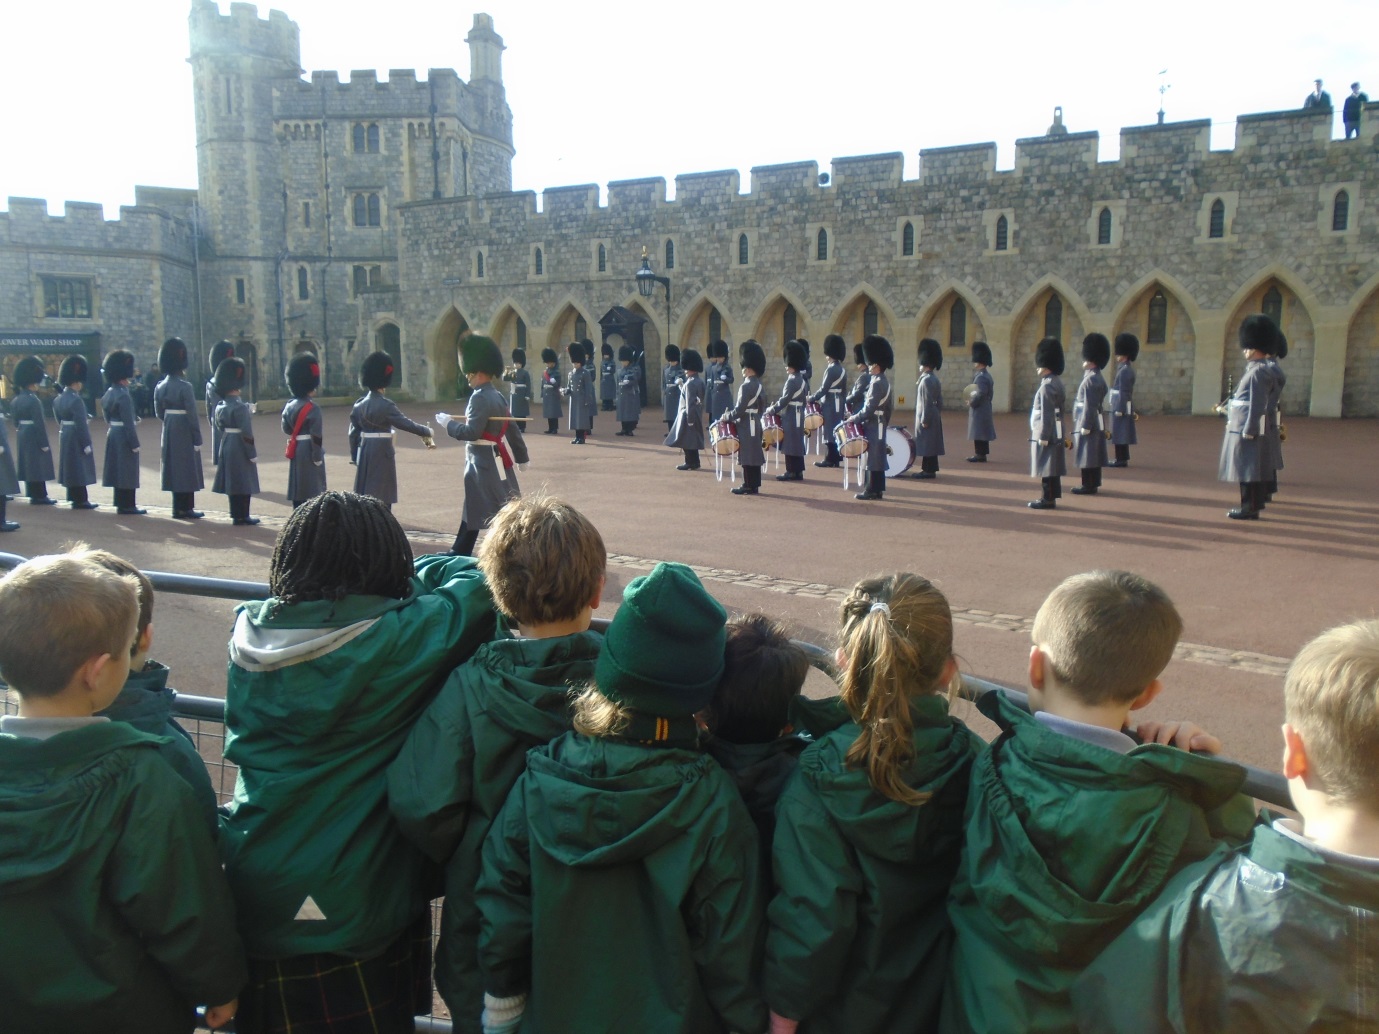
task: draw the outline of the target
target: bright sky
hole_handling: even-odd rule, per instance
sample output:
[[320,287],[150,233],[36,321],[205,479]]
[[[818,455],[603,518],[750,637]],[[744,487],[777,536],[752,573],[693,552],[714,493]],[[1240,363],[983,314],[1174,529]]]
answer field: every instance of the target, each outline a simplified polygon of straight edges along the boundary
[[[901,3],[896,0],[860,0],[838,5],[717,0],[670,4],[646,0],[473,0],[477,7],[434,0],[281,0],[300,28],[304,70],[374,69],[448,67],[469,78],[467,36],[475,9],[490,12],[506,45],[502,66],[515,132],[514,190],[662,176],[673,194],[676,174],[739,168],[745,190],[752,166],[814,159],[827,172],[831,158],[882,152],[903,152],[906,178],[915,178],[920,148],[996,141],[999,169],[1013,166],[1015,139],[1043,134],[1060,104],[1070,131],[1098,130],[1103,161],[1117,157],[1120,127],[1154,123],[1163,81],[1168,120],[1212,119],[1214,149],[1231,147],[1236,115],[1297,107],[1320,75],[1338,110],[1354,79],[1379,100],[1379,23],[1372,0],[1328,0],[1312,10],[1279,0],[1162,0],[1136,5],[1070,0]],[[56,7],[33,3],[7,5],[0,89],[5,105],[0,195],[47,198],[52,215],[69,199],[103,203],[107,219],[133,200],[135,183],[194,188],[196,179],[186,0],[68,0]]]

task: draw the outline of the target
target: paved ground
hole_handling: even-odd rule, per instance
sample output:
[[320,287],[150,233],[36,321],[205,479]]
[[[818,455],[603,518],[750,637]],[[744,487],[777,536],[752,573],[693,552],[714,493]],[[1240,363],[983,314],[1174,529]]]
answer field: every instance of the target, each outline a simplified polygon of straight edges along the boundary
[[[626,583],[661,558],[691,563],[730,610],[764,610],[790,622],[801,637],[826,645],[835,626],[837,600],[860,576],[904,568],[932,577],[948,595],[958,620],[957,647],[966,671],[1017,686],[1024,684],[1030,622],[1044,595],[1066,575],[1100,566],[1133,569],[1160,583],[1176,600],[1186,620],[1185,640],[1166,676],[1168,689],[1151,713],[1193,718],[1222,735],[1231,756],[1273,768],[1278,762],[1282,675],[1293,652],[1316,632],[1346,619],[1375,615],[1379,549],[1379,425],[1372,421],[1290,420],[1280,498],[1257,524],[1225,520],[1237,490],[1214,480],[1222,421],[1212,417],[1145,417],[1129,470],[1108,470],[1102,495],[1088,499],[1067,495],[1054,513],[1027,510],[1038,484],[1028,477],[1023,416],[1001,416],[991,464],[967,465],[962,424],[949,423],[950,454],[936,482],[895,481],[882,503],[860,503],[842,488],[840,473],[808,468],[804,484],[776,484],[768,466],[763,496],[738,499],[711,473],[677,473],[679,454],[661,446],[660,422],[646,421],[633,439],[616,438],[610,414],[600,414],[589,446],[572,447],[567,436],[530,435],[533,464],[520,476],[527,491],[544,486],[582,508],[602,530],[611,556],[603,616],[611,615]],[[110,490],[92,492],[103,509],[85,514],[12,502],[9,515],[24,527],[0,540],[0,549],[31,556],[78,538],[113,549],[146,568],[265,580],[276,531],[287,514],[285,461],[276,415],[259,415],[260,477],[267,491],[253,506],[265,523],[254,530],[230,526],[223,496],[199,494],[208,519],[195,525],[170,520],[169,496],[157,490],[157,422],[142,423],[146,518],[118,517],[108,507]],[[463,454],[459,444],[445,439],[433,453],[406,434],[397,436],[403,500],[394,510],[420,552],[449,546],[459,516]],[[173,667],[174,684],[185,691],[220,696],[231,603],[168,596],[157,604],[155,655]],[[353,485],[345,441],[347,410],[326,411],[328,470],[333,488]],[[404,406],[414,419],[428,420],[435,406]]]

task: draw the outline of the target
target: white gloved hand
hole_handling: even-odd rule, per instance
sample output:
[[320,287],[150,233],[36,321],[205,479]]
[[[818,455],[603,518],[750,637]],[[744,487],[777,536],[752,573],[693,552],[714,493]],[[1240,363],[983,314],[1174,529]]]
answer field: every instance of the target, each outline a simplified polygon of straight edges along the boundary
[[140,451],[140,447],[136,447],[131,450],[131,451],[137,455]]
[[195,445],[194,450],[199,453],[200,453],[202,449],[202,445]]
[[46,447],[41,447],[40,451],[46,453],[50,451],[50,447],[44,446]]
[[1091,434],[1090,429],[1082,428],[1084,429],[1079,429],[1079,435],[1085,436]]
[[443,412],[437,412],[434,416],[435,421],[442,426],[447,426],[452,419],[450,414]]
[[1049,446],[1049,441],[1045,439],[1038,440],[1038,445],[1045,448]]
[[257,463],[257,461],[256,457],[250,457],[249,460],[250,463]]
[[91,455],[93,451],[91,446],[87,445],[89,446],[84,447],[83,452],[87,455]]

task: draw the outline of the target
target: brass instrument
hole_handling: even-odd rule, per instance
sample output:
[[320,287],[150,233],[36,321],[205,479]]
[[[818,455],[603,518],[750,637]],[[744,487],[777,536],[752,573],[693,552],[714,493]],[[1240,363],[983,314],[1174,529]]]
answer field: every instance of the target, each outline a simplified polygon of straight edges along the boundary
[[1223,417],[1228,416],[1229,406],[1229,402],[1233,395],[1233,375],[1228,375],[1228,379],[1226,389],[1221,402],[1214,407],[1214,412]]
[[1280,443],[1287,441],[1287,429],[1283,422],[1283,412],[1280,407],[1278,411],[1278,423],[1279,421],[1278,435]]

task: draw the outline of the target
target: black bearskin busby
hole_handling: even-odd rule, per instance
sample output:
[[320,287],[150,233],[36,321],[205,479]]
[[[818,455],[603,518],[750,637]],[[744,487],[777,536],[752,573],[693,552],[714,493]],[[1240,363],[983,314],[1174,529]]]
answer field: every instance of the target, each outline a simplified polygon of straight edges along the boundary
[[592,364],[595,356],[595,351],[592,339],[584,338],[581,343],[583,347],[586,358],[585,360],[586,364]]
[[884,370],[892,369],[894,362],[894,354],[890,342],[882,336],[873,334],[867,336],[861,346],[864,357],[868,365],[879,365]]
[[217,395],[226,396],[231,391],[243,389],[246,378],[246,364],[242,359],[231,357],[221,362],[214,372],[214,385]]
[[804,369],[806,358],[806,351],[800,342],[796,340],[786,342],[784,353],[784,360],[787,367],[799,371]]
[[102,370],[108,387],[122,380],[127,380],[133,376],[134,368],[134,356],[126,350],[113,350],[105,358],[102,364]]
[[619,362],[627,362],[631,363],[635,357],[633,349],[630,345],[625,344],[619,347],[617,357]]
[[187,346],[183,340],[175,336],[165,341],[159,350],[158,359],[158,365],[164,375],[171,374],[180,374],[186,371],[189,362]]
[[866,366],[867,362],[865,357],[863,345],[858,343],[853,346],[854,361],[857,366]]
[[541,356],[543,363],[558,363],[558,355],[554,349],[547,347],[542,350]]
[[992,353],[989,344],[983,341],[975,341],[972,345],[971,353],[973,362],[982,364],[988,367],[994,366]]
[[1065,361],[1063,349],[1060,342],[1056,338],[1046,337],[1037,344],[1035,351],[1035,359],[1036,367],[1048,369],[1053,375],[1061,375],[1065,369]]
[[471,335],[459,343],[460,363],[463,374],[484,373],[495,379],[500,379],[505,371],[500,349],[491,338],[481,335]]
[[293,397],[304,398],[312,391],[320,386],[320,367],[318,357],[307,351],[293,356],[286,367],[285,376],[287,385]]
[[810,358],[810,344],[808,340],[802,337],[796,339],[798,343],[802,348],[806,362],[808,362]]
[[1245,318],[1239,330],[1239,345],[1242,350],[1253,350],[1268,354],[1274,354],[1278,330],[1272,319],[1264,314],[1254,314]]
[[688,372],[697,372],[702,373],[704,370],[704,359],[697,350],[688,348],[681,353],[681,362],[684,369]]
[[18,361],[13,372],[13,381],[16,386],[21,389],[40,384],[45,379],[46,373],[42,362],[37,356],[28,356]]
[[88,376],[88,364],[86,358],[80,355],[69,355],[63,360],[59,372],[59,383],[64,387],[79,383],[85,384]]
[[826,357],[841,362],[846,358],[846,345],[844,340],[840,335],[831,334],[826,336],[823,345],[823,350]]
[[1135,334],[1123,331],[1116,336],[1114,344],[1114,354],[1118,356],[1125,356],[1129,361],[1133,362],[1137,359],[1140,348],[1140,342]]
[[235,352],[234,346],[229,340],[222,340],[212,347],[209,354],[208,366],[213,373],[225,359],[234,356]]
[[742,367],[750,370],[759,377],[765,372],[766,361],[764,351],[759,343],[752,339],[748,339],[739,345],[739,360]]
[[664,357],[667,362],[675,363],[680,361],[681,355],[680,349],[675,344],[666,344],[664,351]]
[[584,348],[582,344],[578,342],[572,342],[567,347],[567,353],[572,363],[581,364],[586,363],[586,356]]
[[711,346],[711,350],[708,355],[712,358],[718,358],[726,360],[730,358],[730,354],[729,347],[725,341],[721,339],[717,339]]
[[366,356],[361,366],[359,378],[360,385],[366,390],[372,390],[386,388],[391,385],[395,369],[392,358],[384,351],[375,351]]
[[608,343],[604,342],[601,347],[601,354],[603,359],[612,359],[614,354],[612,346]]
[[1275,344],[1275,350],[1274,354],[1277,359],[1283,359],[1287,357],[1288,353],[1288,344],[1286,336],[1280,329],[1277,334]]
[[1110,342],[1105,335],[1093,332],[1085,337],[1082,346],[1081,354],[1084,362],[1092,362],[1100,369],[1104,369],[1110,360],[1111,352]]
[[920,366],[937,370],[941,368],[943,360],[943,353],[941,345],[936,339],[926,338],[920,341],[918,347],[918,361]]
[[517,348],[512,351],[511,358],[515,366],[525,367],[527,360],[526,353],[524,349]]

